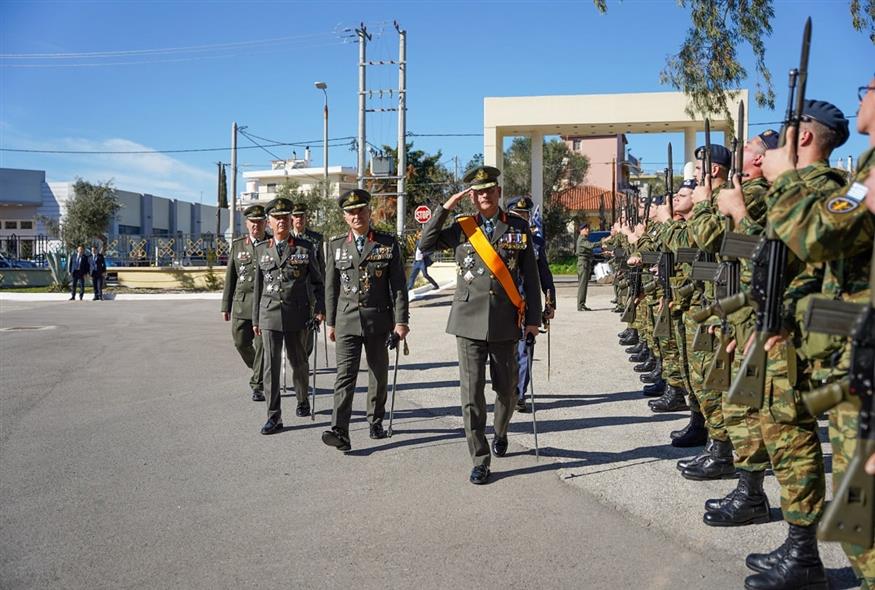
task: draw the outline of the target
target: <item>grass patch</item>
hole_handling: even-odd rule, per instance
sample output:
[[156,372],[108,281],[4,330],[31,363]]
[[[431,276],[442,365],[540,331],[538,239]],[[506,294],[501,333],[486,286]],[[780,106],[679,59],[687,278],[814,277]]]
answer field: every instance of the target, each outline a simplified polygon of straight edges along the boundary
[[565,256],[559,258],[554,261],[549,263],[550,272],[554,275],[577,275],[577,256]]

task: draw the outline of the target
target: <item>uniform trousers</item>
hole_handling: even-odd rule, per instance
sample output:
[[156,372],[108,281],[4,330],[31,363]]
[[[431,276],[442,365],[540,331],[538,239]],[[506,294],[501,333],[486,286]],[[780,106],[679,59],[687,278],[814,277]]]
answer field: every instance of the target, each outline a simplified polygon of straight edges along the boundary
[[285,331],[262,329],[263,357],[264,373],[267,377],[265,391],[268,407],[268,419],[281,420],[281,390],[280,383],[283,360],[282,355],[282,347],[285,342],[287,357],[293,372],[293,381],[298,403],[307,401],[309,372],[308,361],[305,350],[306,329]]
[[356,334],[336,335],[337,374],[334,395],[334,410],[331,425],[348,433],[351,417],[354,392],[361,361],[362,348],[364,348],[368,368],[367,417],[369,424],[379,424],[384,420],[387,391],[389,358],[387,346],[387,342],[390,332],[364,335]]
[[513,413],[517,396],[518,371],[517,350],[518,340],[494,342],[457,337],[460,377],[461,405],[468,448],[474,465],[489,465],[491,460],[490,448],[485,435],[487,416],[487,408],[485,396],[485,371],[489,363],[493,390],[496,394],[494,408],[494,429],[496,438],[506,436],[509,423]]
[[253,391],[263,391],[263,349],[262,338],[255,338],[252,321],[247,319],[234,318],[232,322],[232,337],[237,350],[247,367],[251,369],[250,386]]

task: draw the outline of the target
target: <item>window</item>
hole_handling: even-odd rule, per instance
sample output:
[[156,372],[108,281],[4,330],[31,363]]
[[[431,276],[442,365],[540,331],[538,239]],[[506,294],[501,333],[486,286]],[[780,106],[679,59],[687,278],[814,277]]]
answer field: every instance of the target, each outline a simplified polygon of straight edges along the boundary
[[3,228],[9,230],[14,230],[18,228],[17,221],[4,221]]
[[120,224],[118,227],[118,233],[121,235],[138,235],[140,232],[140,226],[132,226]]
[[153,234],[157,236],[169,236],[169,230],[165,229],[163,229],[153,228]]
[[581,140],[579,139],[574,139],[572,142],[572,149],[577,152],[580,148],[581,144]]
[[267,184],[267,192],[270,193],[275,193],[276,191],[276,186],[278,186],[274,183],[275,184]]
[[31,221],[20,221],[20,229],[25,230],[32,230],[33,228],[33,222]]

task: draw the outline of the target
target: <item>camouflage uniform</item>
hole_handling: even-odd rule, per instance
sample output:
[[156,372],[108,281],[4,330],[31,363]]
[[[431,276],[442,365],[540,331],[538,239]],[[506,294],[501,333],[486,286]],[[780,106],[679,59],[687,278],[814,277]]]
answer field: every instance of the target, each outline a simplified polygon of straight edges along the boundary
[[[833,299],[864,302],[870,299],[869,275],[872,263],[872,245],[875,234],[875,218],[857,199],[849,198],[845,188],[829,193],[807,190],[806,186],[788,174],[783,191],[774,197],[769,212],[769,221],[781,238],[797,256],[809,263],[826,262],[822,294]],[[856,447],[859,423],[859,399],[851,398],[832,409],[829,414],[830,440],[833,452],[833,493],[841,481]],[[850,350],[847,339],[842,343],[843,349],[837,353],[827,341],[820,341],[825,345],[820,351],[813,348],[814,338],[802,342],[813,359],[815,381],[840,379],[847,374]],[[856,573],[864,579],[864,588],[875,588],[875,549],[842,543],[843,547]],[[875,164],[875,148],[871,148],[859,157],[855,182],[863,183]],[[834,367],[828,361],[830,352],[842,358]]]

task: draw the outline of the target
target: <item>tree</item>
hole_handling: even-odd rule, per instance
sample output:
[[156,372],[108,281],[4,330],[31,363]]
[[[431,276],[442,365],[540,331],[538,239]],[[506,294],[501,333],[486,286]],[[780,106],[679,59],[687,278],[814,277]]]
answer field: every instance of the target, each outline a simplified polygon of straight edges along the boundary
[[[691,99],[687,114],[723,114],[731,120],[732,116],[728,109],[728,102],[748,75],[738,58],[738,49],[748,45],[753,54],[757,76],[754,98],[759,106],[774,109],[775,96],[771,73],[766,64],[764,39],[772,33],[771,21],[774,16],[773,0],[677,0],[681,8],[690,7],[691,26],[677,54],[670,56],[660,75],[660,81],[684,92]],[[850,11],[853,28],[858,31],[868,30],[870,40],[875,44],[875,0],[850,0]],[[598,12],[607,12],[607,0],[593,0]]]
[[74,196],[66,202],[66,212],[61,221],[61,236],[67,247],[72,248],[98,239],[105,243],[110,224],[121,206],[111,180],[104,183],[93,184],[78,178],[74,186]]
[[[544,144],[543,155],[543,185],[544,195],[548,197],[562,188],[563,184],[574,185],[583,182],[589,167],[588,157],[570,151],[564,142],[554,139]],[[509,197],[531,194],[531,139],[527,137],[516,137],[504,155],[504,196]]]
[[[345,231],[346,227],[341,210],[333,197],[325,198],[324,182],[321,178],[310,191],[301,191],[300,186],[296,181],[288,180],[277,189],[277,197],[285,197],[296,203],[303,203],[307,206],[308,214],[308,224],[311,229],[321,233],[327,238]],[[330,185],[328,194],[331,195]]]

